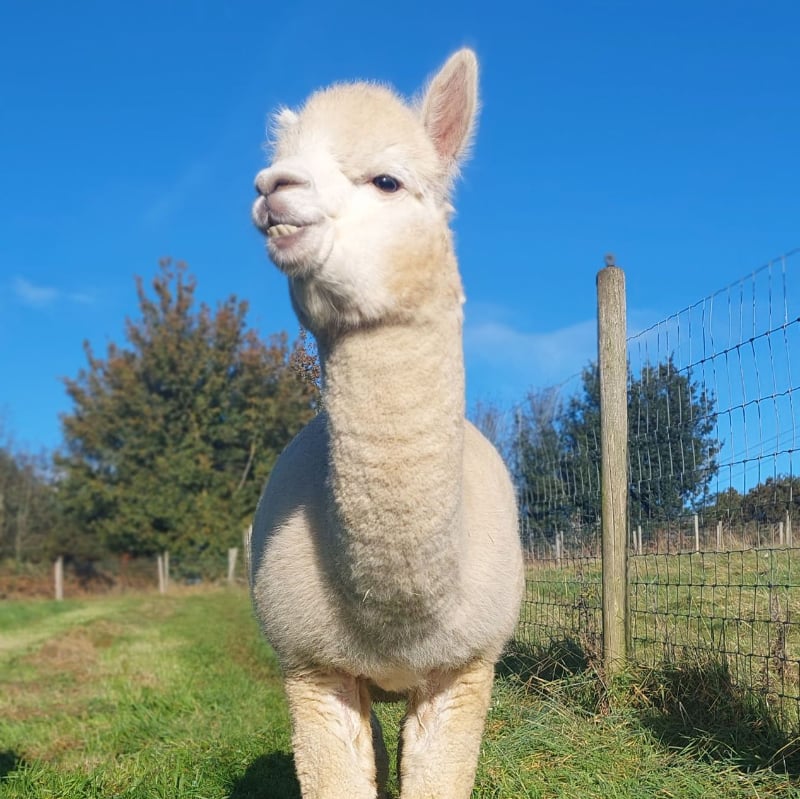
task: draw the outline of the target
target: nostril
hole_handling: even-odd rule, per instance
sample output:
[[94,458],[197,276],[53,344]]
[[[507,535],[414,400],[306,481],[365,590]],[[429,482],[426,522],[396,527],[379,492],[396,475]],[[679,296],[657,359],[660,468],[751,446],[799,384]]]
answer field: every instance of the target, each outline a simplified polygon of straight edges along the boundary
[[298,172],[281,169],[269,168],[261,172],[257,175],[255,183],[256,191],[261,195],[265,196],[290,188],[295,188],[306,187],[312,184],[310,178],[303,174]]
[[273,177],[270,183],[269,193],[275,193],[287,189],[308,187],[311,183],[310,179],[298,174],[279,173]]
[[299,181],[283,177],[285,178],[280,178],[273,183],[272,192],[276,192],[282,189],[303,184]]

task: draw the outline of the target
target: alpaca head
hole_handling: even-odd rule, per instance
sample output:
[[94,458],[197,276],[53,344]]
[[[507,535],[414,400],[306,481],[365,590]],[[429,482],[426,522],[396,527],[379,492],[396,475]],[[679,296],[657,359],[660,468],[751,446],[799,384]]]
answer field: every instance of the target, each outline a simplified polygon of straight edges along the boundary
[[462,50],[453,55],[431,81],[418,105],[408,105],[386,87],[363,83],[336,85],[313,94],[298,112],[284,109],[274,117],[273,163],[256,176],[257,199],[252,210],[255,224],[267,237],[267,249],[275,265],[288,276],[293,302],[302,322],[316,333],[407,317],[428,301],[460,302],[460,287],[447,226],[450,188],[470,143],[477,109],[477,62],[471,50]]

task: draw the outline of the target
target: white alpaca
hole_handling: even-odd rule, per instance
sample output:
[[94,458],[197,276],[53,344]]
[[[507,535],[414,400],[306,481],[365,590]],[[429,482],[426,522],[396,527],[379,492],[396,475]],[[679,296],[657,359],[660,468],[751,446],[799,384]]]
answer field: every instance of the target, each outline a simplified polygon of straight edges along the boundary
[[477,108],[477,62],[471,50],[460,50],[432,80],[420,104],[411,108],[385,87],[362,83],[339,85],[313,94],[298,114],[285,109],[276,116],[273,164],[256,177],[255,224],[266,234],[269,256],[287,277],[297,316],[317,337],[323,370],[324,410],[296,438],[278,460],[258,508],[253,529],[251,577],[253,598],[264,632],[281,659],[293,726],[294,759],[304,799],[374,799],[385,794],[388,765],[380,727],[371,709],[372,697],[401,693],[409,703],[401,734],[400,782],[402,799],[466,799],[471,792],[496,661],[515,626],[524,583],[514,491],[506,469],[493,447],[464,417],[461,285],[448,224],[450,187],[471,137]]

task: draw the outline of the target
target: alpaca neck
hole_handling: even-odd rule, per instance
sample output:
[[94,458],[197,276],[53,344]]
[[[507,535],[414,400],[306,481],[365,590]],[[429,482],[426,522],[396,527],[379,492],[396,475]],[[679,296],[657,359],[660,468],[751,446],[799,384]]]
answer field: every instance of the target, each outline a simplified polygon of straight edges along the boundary
[[324,347],[324,404],[329,422],[330,444],[329,506],[334,530],[337,567],[347,597],[377,615],[379,624],[399,615],[419,620],[436,614],[452,594],[458,575],[457,549],[460,520],[464,401],[464,379],[460,306],[402,325],[358,329],[339,336]]

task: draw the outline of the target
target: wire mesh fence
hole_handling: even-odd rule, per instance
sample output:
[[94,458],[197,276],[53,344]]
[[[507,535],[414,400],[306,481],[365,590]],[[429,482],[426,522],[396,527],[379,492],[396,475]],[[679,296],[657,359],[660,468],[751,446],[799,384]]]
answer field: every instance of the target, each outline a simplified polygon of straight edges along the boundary
[[[628,339],[628,618],[631,658],[644,665],[670,664],[685,658],[721,661],[737,685],[758,691],[792,728],[800,728],[800,565],[794,545],[800,517],[800,477],[796,477],[798,432],[794,399],[800,370],[794,360],[800,349],[800,251],[793,251]],[[594,648],[601,637],[602,595],[600,548],[600,419],[599,374],[593,365],[557,388],[534,392],[514,413],[508,453],[520,491],[521,533],[528,554],[527,592],[518,635],[537,646],[569,639]]]
[[581,390],[581,375],[575,375],[559,386],[543,391],[530,393],[525,403],[515,409],[510,457],[519,490],[521,534],[526,554],[526,594],[523,604],[519,634],[525,641],[539,645],[576,645],[593,657],[599,652],[601,627],[600,490],[597,431],[588,429],[574,436],[571,449],[565,448],[562,431],[563,417],[570,402]]
[[[800,481],[796,478],[797,428],[794,403],[799,373],[793,360],[800,351],[800,306],[797,295],[800,252],[792,252],[628,339],[631,374],[653,375],[653,364],[668,363],[675,374],[674,390],[660,416],[641,412],[641,393],[634,398],[630,428],[631,451],[642,459],[631,463],[631,513],[632,549],[628,563],[631,655],[636,661],[653,664],[689,657],[722,659],[737,684],[760,691],[789,726],[800,727],[800,567],[793,534],[800,508]],[[676,498],[675,511],[669,512],[670,491]],[[638,501],[649,492],[653,502]]]
[[734,683],[762,693],[784,723],[792,729],[800,726],[800,581],[798,554],[796,549],[753,549],[719,552],[656,553],[632,557],[629,566],[630,614],[632,655],[636,662],[651,665],[714,660],[724,662]]

